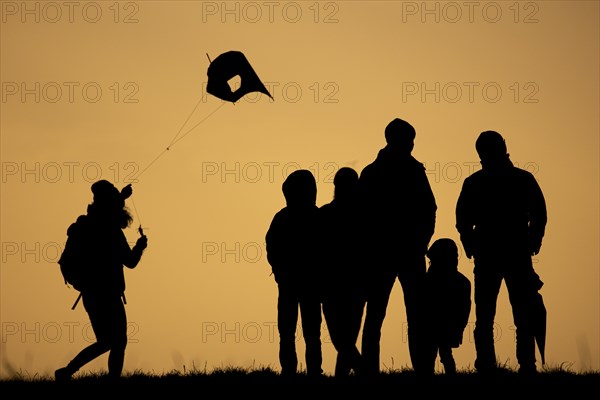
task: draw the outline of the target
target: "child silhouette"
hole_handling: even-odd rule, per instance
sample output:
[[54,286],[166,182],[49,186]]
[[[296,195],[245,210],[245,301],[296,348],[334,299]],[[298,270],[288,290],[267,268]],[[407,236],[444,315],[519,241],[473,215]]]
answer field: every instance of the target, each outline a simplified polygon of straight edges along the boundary
[[456,367],[452,348],[458,348],[462,343],[463,334],[467,324],[471,308],[471,283],[468,278],[458,271],[458,249],[456,244],[453,240],[446,238],[437,240],[431,245],[426,254],[430,262],[427,272],[426,282],[427,306],[429,321],[429,334],[431,349],[430,363],[435,363],[438,353],[446,374],[456,374]]

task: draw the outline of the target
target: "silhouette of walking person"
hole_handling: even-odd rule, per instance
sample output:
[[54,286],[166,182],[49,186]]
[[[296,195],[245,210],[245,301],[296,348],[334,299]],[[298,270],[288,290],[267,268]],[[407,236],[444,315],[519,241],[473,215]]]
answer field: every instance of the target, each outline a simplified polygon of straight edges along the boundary
[[424,287],[426,271],[425,255],[435,228],[437,205],[423,165],[412,156],[416,131],[410,123],[398,118],[390,122],[385,129],[386,146],[380,150],[375,160],[363,169],[359,178],[365,239],[371,264],[367,276],[368,284],[366,310],[361,349],[365,364],[365,373],[379,373],[381,332],[391,291],[397,277],[402,287],[406,312],[409,352],[414,372],[427,374],[434,373],[429,366],[424,313]]
[[475,366],[478,372],[492,372],[497,369],[493,330],[498,294],[503,280],[505,281],[516,327],[516,353],[520,373],[536,373],[535,341],[541,329],[545,333],[545,308],[539,290],[543,284],[533,267],[532,256],[539,253],[547,221],[546,203],[541,189],[534,176],[529,172],[514,166],[510,158],[504,138],[496,131],[485,131],[480,134],[475,143],[476,150],[481,160],[482,168],[465,179],[456,205],[456,226],[467,257],[474,258],[474,298],[476,319],[474,333],[476,356]]
[[125,281],[123,267],[134,268],[138,265],[144,250],[147,246],[147,236],[141,235],[132,249],[129,245],[123,231],[131,224],[132,218],[125,206],[125,201],[133,192],[130,184],[120,191],[111,183],[105,180],[101,180],[92,184],[93,202],[88,205],[86,214],[79,216],[75,222],[68,227],[67,234],[69,238],[77,236],[82,246],[81,251],[85,258],[85,278],[81,291],[83,304],[88,315],[97,341],[82,350],[66,366],[55,371],[55,380],[60,381],[67,381],[84,365],[108,351],[108,377],[112,379],[121,378],[127,341],[127,321],[124,303]]
[[324,279],[323,300],[323,312],[332,343],[337,352],[335,368],[335,377],[346,377],[353,371],[357,375],[362,372],[362,358],[357,346],[365,304],[363,283],[364,273],[360,270],[363,267],[359,219],[358,186],[358,174],[353,168],[345,167],[338,170],[334,178],[334,199],[320,208],[320,234],[322,238],[322,251],[320,255]]
[[464,331],[467,325],[471,309],[471,283],[467,277],[458,271],[458,249],[456,244],[452,239],[442,238],[437,240],[432,244],[427,253],[430,262],[427,272],[427,304],[429,323],[429,336],[431,340],[431,361],[435,364],[438,353],[446,374],[451,375],[456,373],[456,365],[453,355],[453,348],[458,348],[462,343]]
[[307,376],[322,376],[321,326],[322,318],[320,284],[317,274],[318,259],[317,234],[319,208],[316,205],[317,190],[315,178],[310,171],[301,169],[292,172],[281,186],[287,205],[275,214],[266,234],[266,244],[267,258],[278,286],[277,318],[279,337],[279,356],[282,376],[293,376],[297,373],[298,361],[296,350],[296,328],[300,309],[303,337],[306,345],[305,354]]

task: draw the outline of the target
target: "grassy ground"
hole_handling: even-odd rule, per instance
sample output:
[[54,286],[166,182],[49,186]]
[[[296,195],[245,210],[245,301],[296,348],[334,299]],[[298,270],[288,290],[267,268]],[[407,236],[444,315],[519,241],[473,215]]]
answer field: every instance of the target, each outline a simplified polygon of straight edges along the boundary
[[543,368],[536,376],[521,376],[515,371],[502,367],[495,375],[483,376],[473,371],[461,371],[455,376],[440,374],[425,378],[416,376],[412,370],[387,371],[369,379],[352,376],[342,379],[326,375],[320,378],[309,377],[302,373],[293,378],[281,377],[278,372],[268,367],[247,369],[233,367],[214,370],[210,372],[200,371],[174,371],[162,374],[151,374],[140,371],[125,373],[119,382],[111,382],[103,372],[79,374],[69,383],[55,382],[53,377],[18,375],[12,378],[0,381],[1,393],[14,393],[20,396],[36,395],[85,398],[99,395],[122,396],[159,396],[208,395],[224,398],[240,397],[249,398],[281,398],[302,396],[372,398],[381,395],[401,397],[407,395],[429,398],[441,396],[480,399],[491,396],[495,399],[524,396],[556,398],[561,395],[570,398],[595,397],[600,387],[600,372],[575,373],[561,366],[556,368]]

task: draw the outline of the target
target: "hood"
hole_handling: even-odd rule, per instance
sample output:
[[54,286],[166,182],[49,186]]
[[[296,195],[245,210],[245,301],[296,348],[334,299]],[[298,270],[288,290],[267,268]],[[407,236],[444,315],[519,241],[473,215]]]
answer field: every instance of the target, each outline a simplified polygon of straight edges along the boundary
[[296,170],[289,175],[282,185],[282,190],[288,206],[311,206],[316,204],[317,190],[316,181],[312,173],[308,170]]

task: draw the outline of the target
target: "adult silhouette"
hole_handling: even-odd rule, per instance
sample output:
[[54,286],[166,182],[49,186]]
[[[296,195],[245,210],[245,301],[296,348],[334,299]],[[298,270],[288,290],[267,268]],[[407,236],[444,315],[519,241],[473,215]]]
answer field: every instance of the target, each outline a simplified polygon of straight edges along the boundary
[[319,377],[322,373],[321,325],[322,319],[320,285],[318,273],[318,244],[317,233],[319,209],[316,205],[317,188],[315,179],[310,171],[301,169],[292,172],[281,186],[287,205],[275,214],[266,234],[266,246],[267,258],[278,286],[277,319],[280,343],[279,354],[282,376],[294,376],[297,372],[298,361],[296,350],[296,328],[300,309],[303,337],[306,345],[305,354],[307,375]]
[[334,377],[346,377],[353,371],[358,376],[362,371],[362,358],[357,346],[365,302],[364,296],[362,248],[359,220],[358,173],[352,168],[344,167],[339,169],[334,178],[334,199],[320,208],[319,219],[322,251],[320,255],[324,280],[323,291],[323,312],[332,343],[337,352]]
[[408,347],[413,368],[418,373],[434,373],[429,366],[424,313],[424,284],[426,272],[425,255],[431,238],[434,232],[437,208],[435,198],[427,178],[424,165],[412,156],[416,131],[410,123],[398,118],[390,122],[385,129],[386,146],[380,150],[375,160],[363,169],[359,177],[364,234],[363,239],[370,265],[366,278],[368,282],[367,299],[361,351],[365,362],[365,373],[379,373],[381,332],[389,299],[394,284],[397,278],[402,287],[407,320]]
[[434,365],[438,354],[446,374],[451,375],[456,374],[456,365],[453,354],[453,348],[457,348],[462,344],[464,331],[467,325],[471,309],[471,281],[458,270],[458,247],[452,239],[446,238],[440,238],[433,243],[427,252],[427,257],[430,261],[427,271],[427,306],[429,322],[429,336],[432,340],[431,361]]
[[132,217],[125,206],[125,201],[133,192],[130,184],[120,191],[111,183],[105,180],[101,180],[92,184],[93,202],[88,205],[86,214],[79,216],[75,222],[68,227],[67,234],[70,238],[75,236],[82,247],[78,250],[84,255],[85,263],[80,267],[86,269],[85,280],[81,289],[82,301],[91,323],[95,335],[96,341],[79,352],[66,366],[55,371],[55,380],[60,381],[67,381],[84,365],[108,351],[108,377],[116,379],[121,377],[127,341],[127,319],[124,304],[125,281],[124,274],[124,266],[131,269],[137,266],[147,245],[147,237],[142,234],[132,249],[129,245],[123,231],[132,223]]
[[536,372],[535,339],[540,328],[545,331],[545,309],[539,290],[543,284],[532,266],[532,255],[539,254],[547,221],[547,211],[543,193],[534,176],[529,172],[514,166],[510,159],[504,138],[496,131],[485,131],[480,134],[475,143],[476,150],[481,160],[482,168],[465,179],[456,206],[456,226],[467,257],[474,258],[474,298],[476,319],[474,333],[476,352],[475,366],[478,372],[492,372],[497,368],[493,331],[497,300],[502,281],[506,283],[516,329],[516,354],[520,372],[527,373]]

